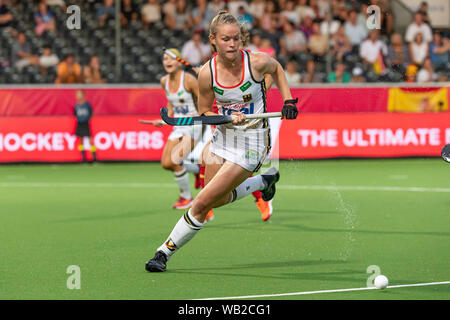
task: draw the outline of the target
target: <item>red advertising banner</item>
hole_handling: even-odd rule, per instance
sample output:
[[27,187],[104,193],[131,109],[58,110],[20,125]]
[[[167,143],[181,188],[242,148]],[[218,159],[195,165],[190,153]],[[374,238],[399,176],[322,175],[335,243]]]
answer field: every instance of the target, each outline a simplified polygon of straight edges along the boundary
[[[0,162],[32,162],[36,161],[43,162],[73,162],[82,160],[81,152],[77,150],[81,141],[74,135],[76,123],[75,117],[5,117],[0,119]],[[92,119],[91,125],[94,145],[96,146],[98,160],[157,160],[161,158],[163,148],[172,128],[168,126],[157,128],[150,125],[145,125],[138,122],[143,116],[99,116]]]
[[439,156],[442,146],[450,142],[450,113],[439,113],[404,114],[390,113],[340,114],[303,114],[295,120],[282,120],[274,150],[278,150],[280,159],[297,159],[343,157],[391,157],[414,156]]
[[[297,120],[282,120],[280,126],[272,126],[274,144],[272,156],[284,159],[302,159],[348,157],[391,157],[414,156],[439,156],[442,146],[450,142],[450,112],[406,114],[402,113],[322,114],[301,114]],[[74,117],[0,117],[0,162],[77,162],[83,160],[78,149],[80,142],[74,134],[76,122]],[[143,161],[160,160],[163,148],[172,129],[170,126],[156,127],[139,123],[138,120],[148,116],[97,116],[92,119],[91,125],[94,145],[97,149],[97,158],[101,161],[116,160]]]
[[[292,96],[299,98],[298,106],[301,113],[311,113],[334,112],[338,113],[347,112],[386,112],[388,104],[389,88],[359,88],[301,88],[291,89]],[[280,111],[283,104],[283,100],[280,92],[276,89],[272,89],[267,93],[268,107],[268,112],[275,112]]]
[[[403,102],[397,99],[390,99],[390,87],[309,87],[291,89],[292,95],[299,98],[298,106],[302,113],[347,112],[388,112],[388,101],[390,101],[390,110],[394,111],[402,107],[395,105]],[[76,88],[59,88],[53,87],[43,88],[39,87],[34,89],[20,88],[0,88],[0,116],[51,116],[72,115],[74,106],[76,102],[75,97]],[[153,115],[159,115],[160,108],[166,105],[167,100],[163,89],[154,87],[132,88],[120,88],[110,87],[108,88],[83,88],[86,94],[86,98],[91,104],[95,115],[136,115],[140,114]],[[283,104],[283,99],[278,89],[269,89],[267,96],[268,112],[280,111]],[[444,87],[444,95],[450,96],[450,90]],[[419,90],[422,88],[413,88],[411,92]]]
[[[4,89],[0,88],[0,116],[35,116],[33,115],[48,116],[73,115],[76,102],[75,95],[76,89],[56,88],[14,89]],[[100,89],[96,88],[94,89],[83,89],[86,95],[86,100],[91,103],[95,115],[133,115],[144,114],[151,115],[159,114],[160,108],[166,105],[167,101],[164,91],[156,88],[110,88]]]

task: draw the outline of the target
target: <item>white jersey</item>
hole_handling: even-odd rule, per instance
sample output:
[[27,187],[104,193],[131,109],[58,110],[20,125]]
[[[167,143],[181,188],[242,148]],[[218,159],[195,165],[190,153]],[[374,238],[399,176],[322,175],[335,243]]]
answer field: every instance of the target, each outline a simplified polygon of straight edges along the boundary
[[[255,80],[252,74],[250,64],[250,54],[246,51],[241,49],[243,68],[243,73],[240,82],[234,86],[230,87],[223,86],[218,83],[216,60],[217,57],[213,57],[210,61],[210,66],[212,82],[212,86],[217,104],[219,114],[229,115],[233,112],[241,112],[245,114],[254,114],[266,112],[265,79],[259,82]],[[217,127],[235,129],[259,129],[268,127],[268,121],[263,119],[247,120],[243,125],[226,124]]]
[[[267,119],[255,119],[247,121],[241,125],[226,124],[222,125],[218,125],[211,140],[210,151],[216,155],[226,160],[239,165],[249,171],[254,172],[258,171],[270,150],[270,131]],[[243,70],[241,80],[237,85],[230,87],[226,87],[219,84],[217,78],[216,56],[210,60],[210,66],[212,82],[212,86],[217,104],[219,114],[229,115],[233,112],[241,112],[245,114],[254,114],[266,112],[265,80],[259,82],[255,80],[252,74],[250,64],[250,56],[247,51],[241,50],[243,66]]]
[[174,117],[193,116],[197,116],[198,114],[197,108],[196,108],[192,94],[187,91],[184,86],[184,76],[186,72],[182,71],[179,87],[175,93],[171,93],[169,89],[169,78],[168,76],[165,85],[165,89],[167,98],[173,107]]

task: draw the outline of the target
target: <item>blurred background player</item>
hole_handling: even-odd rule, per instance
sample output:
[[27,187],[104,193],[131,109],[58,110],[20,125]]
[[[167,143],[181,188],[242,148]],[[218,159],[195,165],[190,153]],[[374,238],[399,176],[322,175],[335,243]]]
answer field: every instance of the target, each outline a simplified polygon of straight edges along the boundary
[[[182,162],[191,152],[202,137],[202,126],[175,126],[172,131],[164,148],[161,163],[164,169],[174,172],[174,178],[180,190],[180,196],[177,202],[173,206],[174,209],[186,209],[191,207],[193,200],[190,188],[188,172],[192,173],[196,175],[196,180],[195,187],[200,189],[199,176],[199,165],[186,162]],[[180,52],[176,49],[166,49],[163,56],[163,65],[167,74],[161,78],[161,85],[165,91],[168,102],[167,105],[169,116],[174,117],[197,116],[197,102],[198,86],[197,79],[192,75],[182,70],[182,64],[173,57],[181,58]],[[157,120],[152,123],[158,127],[164,125],[164,122]]]
[[86,150],[90,150],[92,154],[93,161],[97,161],[96,154],[96,149],[93,143],[91,134],[90,125],[90,120],[93,114],[91,104],[86,101],[85,94],[83,90],[76,90],[76,97],[77,103],[74,108],[74,113],[77,120],[77,124],[75,134],[79,139],[79,149],[82,155],[83,162],[87,162],[86,155]]

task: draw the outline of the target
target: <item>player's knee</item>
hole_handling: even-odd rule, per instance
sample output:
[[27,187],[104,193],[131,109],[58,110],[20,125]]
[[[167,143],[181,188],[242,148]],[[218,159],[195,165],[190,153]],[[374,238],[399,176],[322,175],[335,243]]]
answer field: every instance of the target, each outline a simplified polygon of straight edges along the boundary
[[167,160],[163,160],[161,163],[163,169],[167,170],[174,171],[175,165],[175,164],[170,161]]
[[191,208],[193,212],[202,216],[206,216],[207,212],[212,209],[212,202],[205,197],[200,195],[198,195],[195,199],[193,203]]

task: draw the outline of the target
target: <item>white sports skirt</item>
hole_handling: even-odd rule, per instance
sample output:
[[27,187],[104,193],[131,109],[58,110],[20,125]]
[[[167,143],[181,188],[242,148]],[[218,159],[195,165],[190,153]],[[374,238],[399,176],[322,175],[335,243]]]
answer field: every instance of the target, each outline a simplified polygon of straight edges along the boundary
[[195,125],[191,126],[174,126],[174,127],[171,133],[168,138],[168,140],[177,140],[183,137],[184,136],[188,136],[195,140],[196,141],[202,137],[202,125]]
[[214,132],[211,142],[210,151],[216,155],[226,160],[236,164],[251,172],[257,172],[263,163],[270,150],[270,129],[268,128],[241,130],[243,129],[228,129],[222,126],[218,126]]

